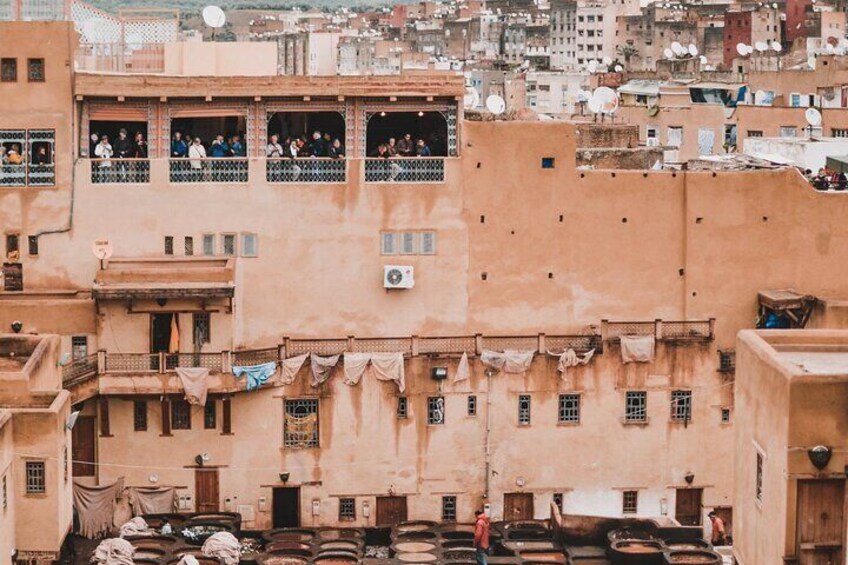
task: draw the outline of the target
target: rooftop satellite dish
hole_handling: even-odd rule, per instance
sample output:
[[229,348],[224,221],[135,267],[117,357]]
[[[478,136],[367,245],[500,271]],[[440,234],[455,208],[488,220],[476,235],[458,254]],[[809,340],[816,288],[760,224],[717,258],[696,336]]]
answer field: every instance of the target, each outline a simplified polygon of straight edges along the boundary
[[202,17],[205,24],[214,29],[222,28],[226,22],[226,16],[224,12],[220,7],[213,5],[208,5],[202,11]]
[[617,93],[613,89],[603,86],[598,88],[593,92],[589,102],[589,107],[594,113],[611,114],[615,113],[619,105],[619,98]]
[[608,56],[604,56],[602,61],[604,65],[608,66],[612,64],[612,58]]
[[587,70],[591,73],[595,73],[597,69],[597,61],[595,60],[590,60],[587,65]]
[[822,120],[822,116],[820,112],[815,108],[808,108],[805,112],[805,118],[808,124],[812,127],[817,127],[821,126]]
[[679,56],[683,54],[685,51],[681,43],[674,41],[671,45],[671,49],[674,54]]
[[691,56],[693,57],[698,56],[699,51],[698,50],[697,46],[694,44],[690,44],[688,47],[688,51]]
[[665,48],[663,52],[666,59],[671,59],[675,56],[674,55],[673,51],[669,48]]
[[102,239],[104,240],[95,240],[92,244],[92,252],[101,262],[110,258],[111,258],[113,251],[111,244],[108,240]]
[[476,88],[471,87],[467,87],[466,90],[463,101],[464,103],[464,108],[469,109],[475,108],[479,105],[480,101],[480,95]]
[[616,65],[614,70],[619,73],[623,71],[623,69],[622,65]]
[[699,60],[701,65],[707,65],[708,61],[707,57],[703,55],[700,55]]
[[743,43],[738,43],[736,46],[736,50],[739,55],[743,57],[747,55],[747,46]]
[[494,94],[487,97],[485,104],[488,111],[495,115],[499,115],[503,114],[506,108],[505,100],[500,96]]
[[763,41],[759,41],[755,43],[755,47],[758,52],[762,53],[767,51],[769,47],[767,43]]
[[772,50],[773,50],[778,53],[782,51],[782,45],[777,41],[772,41],[771,46]]

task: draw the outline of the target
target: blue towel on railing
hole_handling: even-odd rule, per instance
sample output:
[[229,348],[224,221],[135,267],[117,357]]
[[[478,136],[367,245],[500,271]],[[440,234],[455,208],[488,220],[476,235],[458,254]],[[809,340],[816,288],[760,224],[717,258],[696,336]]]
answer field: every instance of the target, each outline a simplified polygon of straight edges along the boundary
[[277,362],[270,362],[259,365],[247,366],[232,366],[232,372],[238,379],[244,374],[247,378],[247,390],[252,391],[258,389],[275,374],[277,366]]

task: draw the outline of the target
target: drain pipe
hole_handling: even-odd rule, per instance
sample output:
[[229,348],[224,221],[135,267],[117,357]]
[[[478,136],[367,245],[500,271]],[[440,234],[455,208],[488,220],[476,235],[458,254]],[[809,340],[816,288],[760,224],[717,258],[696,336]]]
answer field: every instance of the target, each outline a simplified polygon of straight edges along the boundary
[[488,502],[490,491],[491,465],[491,447],[490,443],[492,403],[491,396],[491,384],[492,370],[487,368],[485,372],[487,378],[486,399],[486,416],[485,439],[485,484],[484,499]]

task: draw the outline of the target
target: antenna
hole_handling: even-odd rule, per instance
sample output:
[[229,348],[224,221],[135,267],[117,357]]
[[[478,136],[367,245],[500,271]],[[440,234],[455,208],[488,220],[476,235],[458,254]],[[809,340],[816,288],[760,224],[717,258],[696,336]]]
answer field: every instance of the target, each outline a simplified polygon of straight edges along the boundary
[[499,115],[503,114],[506,108],[505,100],[500,96],[494,94],[487,97],[485,105],[488,110],[494,115]]
[[202,9],[202,17],[205,24],[213,30],[212,38],[214,39],[216,30],[223,27],[226,22],[226,15],[222,9],[215,5],[209,5]]

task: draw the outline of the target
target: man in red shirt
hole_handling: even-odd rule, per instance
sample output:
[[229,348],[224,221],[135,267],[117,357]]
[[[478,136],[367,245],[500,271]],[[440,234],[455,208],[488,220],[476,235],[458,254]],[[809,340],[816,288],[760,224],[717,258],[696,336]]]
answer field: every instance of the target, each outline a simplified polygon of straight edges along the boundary
[[489,549],[489,543],[490,523],[488,518],[483,510],[478,510],[475,512],[476,520],[474,535],[474,542],[475,554],[477,565],[487,565],[487,557]]

